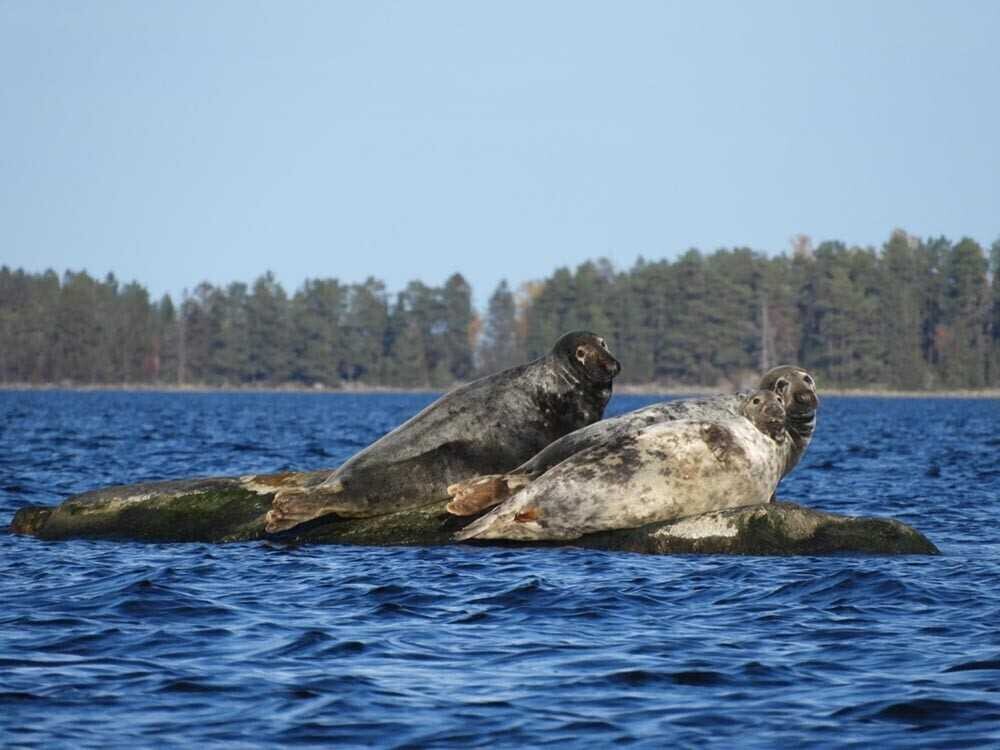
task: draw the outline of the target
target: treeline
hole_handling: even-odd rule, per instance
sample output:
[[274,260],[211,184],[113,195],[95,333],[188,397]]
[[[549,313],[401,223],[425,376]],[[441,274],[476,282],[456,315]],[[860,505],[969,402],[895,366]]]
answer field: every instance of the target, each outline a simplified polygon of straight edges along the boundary
[[556,270],[549,278],[513,289],[501,282],[481,317],[473,308],[469,284],[457,273],[438,288],[415,281],[392,296],[374,277],[360,284],[344,284],[335,279],[311,279],[290,296],[269,272],[250,285],[236,282],[223,288],[204,283],[175,302],[169,295],[153,302],[143,286],[76,272],[35,274],[0,267],[0,382],[7,383],[277,385],[288,383],[337,387],[349,384],[439,388],[542,355],[563,331],[585,327],[606,336],[623,365],[623,382],[730,386],[746,382],[755,373],[779,363],[797,362],[816,372],[824,385],[893,387],[907,389],[1000,387],[1000,239],[987,254],[974,240],[919,239],[897,230],[880,250],[827,241],[814,248],[806,237],[797,238],[790,254],[773,257],[742,247],[705,254],[692,249],[674,261],[638,262],[628,271],[618,271],[604,260]]

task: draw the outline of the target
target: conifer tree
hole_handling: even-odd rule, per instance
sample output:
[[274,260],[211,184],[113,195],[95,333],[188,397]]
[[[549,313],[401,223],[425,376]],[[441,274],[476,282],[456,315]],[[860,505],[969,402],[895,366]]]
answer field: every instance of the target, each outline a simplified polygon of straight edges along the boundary
[[254,382],[279,383],[287,380],[291,367],[291,358],[288,342],[290,326],[287,295],[272,273],[269,271],[255,281],[248,302],[247,312],[248,322],[250,381]]
[[880,312],[882,323],[882,338],[890,384],[902,389],[918,389],[925,387],[925,367],[921,352],[921,317],[919,293],[915,272],[917,259],[914,250],[917,245],[916,240],[901,230],[895,230],[883,250],[881,267],[882,285]]
[[116,380],[125,383],[144,382],[150,376],[154,325],[153,314],[147,290],[136,282],[130,282],[121,289],[113,315],[119,322],[118,336],[116,341],[120,365]]
[[942,372],[945,383],[954,387],[973,388],[982,387],[985,381],[987,356],[986,338],[989,291],[987,280],[988,263],[980,245],[970,238],[963,238],[953,249],[946,264],[944,304],[943,309],[944,332]]
[[502,280],[495,289],[489,300],[485,326],[479,349],[480,370],[484,375],[511,367],[520,362],[521,358],[518,352],[516,309],[515,301],[506,280]]
[[290,374],[293,380],[312,385],[318,383],[328,386],[338,384],[337,356],[344,345],[343,328],[346,305],[347,290],[335,279],[306,280],[301,289],[295,294],[290,303],[292,332],[291,341],[293,368]]
[[473,372],[473,343],[470,339],[470,329],[473,318],[470,286],[460,274],[453,274],[446,282],[442,294],[443,329],[442,334],[447,366],[448,375],[451,381],[461,381],[469,379]]
[[345,318],[343,344],[338,366],[338,370],[342,379],[349,382],[358,381],[377,383],[384,366],[388,317],[388,308],[384,283],[370,276],[363,284],[355,284],[350,287]]
[[989,325],[990,334],[989,370],[987,381],[987,385],[995,388],[1000,386],[1000,238],[991,245],[990,261],[991,271],[991,313]]
[[418,320],[407,307],[408,299],[406,294],[400,293],[387,323],[387,334],[388,348],[383,374],[384,382],[408,388],[425,388],[430,386],[430,378],[424,346],[425,339]]
[[178,336],[177,313],[173,302],[169,294],[165,294],[156,306],[154,313],[154,330],[152,346],[152,368],[151,378],[153,382],[170,383],[178,383]]

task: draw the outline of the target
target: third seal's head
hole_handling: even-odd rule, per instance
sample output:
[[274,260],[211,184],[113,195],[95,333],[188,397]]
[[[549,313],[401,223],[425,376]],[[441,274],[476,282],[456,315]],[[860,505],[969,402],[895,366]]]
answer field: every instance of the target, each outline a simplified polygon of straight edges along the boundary
[[792,414],[814,413],[818,407],[819,402],[814,378],[805,370],[799,367],[784,365],[769,370],[761,380],[759,388],[772,391],[782,396],[784,400],[786,410]]

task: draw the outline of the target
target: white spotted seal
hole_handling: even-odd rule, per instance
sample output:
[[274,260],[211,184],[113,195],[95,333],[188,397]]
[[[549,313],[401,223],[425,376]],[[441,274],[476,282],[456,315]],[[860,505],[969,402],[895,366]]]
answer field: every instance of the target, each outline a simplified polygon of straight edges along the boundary
[[[501,502],[530,483],[548,469],[580,451],[620,438],[649,425],[683,419],[710,420],[738,415],[745,400],[746,392],[702,399],[677,400],[655,404],[595,423],[560,438],[510,473],[481,476],[457,483],[447,488],[452,500],[446,508],[451,514],[463,516],[473,515]],[[769,370],[761,379],[758,388],[775,392],[783,397],[786,413],[785,426],[790,440],[782,447],[787,455],[782,477],[792,470],[808,447],[814,433],[818,400],[814,378],[800,367],[784,365]]]
[[548,355],[525,365],[514,367],[456,388],[348,460],[318,486],[278,492],[266,519],[266,532],[277,533],[330,513],[352,518],[380,515],[445,499],[448,485],[485,473],[509,471],[561,436],[599,420],[611,395],[613,378],[620,372],[620,365],[610,352],[604,339],[590,332],[575,331],[561,337]]
[[786,430],[783,397],[771,391],[762,390],[740,396],[739,414],[709,419],[683,419],[646,425],[579,452],[550,468],[518,493],[456,534],[455,539],[571,540],[592,532],[635,527],[730,507],[767,503],[782,475],[787,457],[783,447],[789,440]]

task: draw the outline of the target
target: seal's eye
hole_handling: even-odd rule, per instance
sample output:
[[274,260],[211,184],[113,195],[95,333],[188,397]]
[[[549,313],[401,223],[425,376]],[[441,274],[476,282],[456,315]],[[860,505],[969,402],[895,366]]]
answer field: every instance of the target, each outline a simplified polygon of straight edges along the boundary
[[813,385],[814,381],[813,380],[809,375],[805,375],[803,379],[804,382],[809,385]]
[[754,405],[758,405],[761,403],[761,399],[758,397],[756,397],[752,399],[752,404]]
[[790,385],[788,380],[783,378],[778,380],[775,384],[775,389],[779,392],[786,390]]
[[580,346],[576,350],[576,357],[579,361],[584,362],[585,358],[586,351],[584,347]]
[[605,339],[601,338],[600,337],[599,342],[600,346],[606,351],[608,350]]

